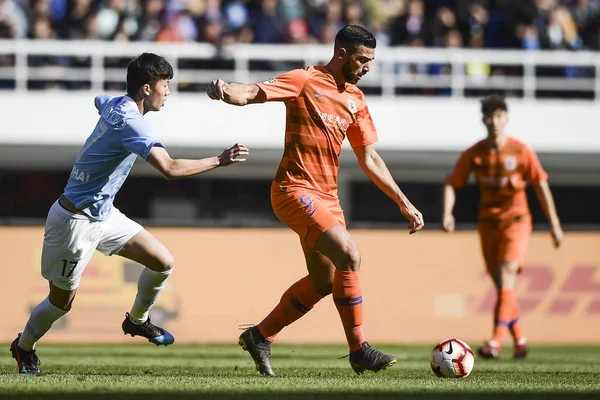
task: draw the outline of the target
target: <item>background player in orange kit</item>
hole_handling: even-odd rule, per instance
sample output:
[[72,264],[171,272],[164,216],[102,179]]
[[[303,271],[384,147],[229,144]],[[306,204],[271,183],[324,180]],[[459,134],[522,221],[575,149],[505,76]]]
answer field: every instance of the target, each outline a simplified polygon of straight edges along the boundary
[[347,137],[357,157],[360,166],[374,183],[399,206],[401,212],[410,222],[410,234],[423,228],[423,217],[398,188],[385,164],[373,147],[378,138],[363,92],[354,85],[369,71],[377,42],[372,34],[360,26],[350,25],[339,31],[335,40],[334,56],[326,66],[317,66],[293,70],[273,79],[257,84],[226,83],[216,79],[207,88],[208,97],[235,105],[281,101],[286,105],[286,128],[284,153],[271,187],[272,206],[277,217],[299,235],[309,274],[295,283],[285,292],[276,308],[259,324],[246,330],[240,337],[240,345],[249,352],[261,373],[272,376],[270,355],[271,343],[281,330],[307,313],[323,297],[332,294],[343,325],[350,350],[349,360],[352,367],[359,374],[366,370],[379,371],[395,363],[396,359],[371,347],[366,340],[363,331],[362,295],[359,280],[360,254],[356,243],[345,227],[345,220],[337,195],[337,178],[342,142]]
[[492,338],[479,351],[480,355],[487,358],[499,358],[504,336],[509,329],[515,342],[513,358],[525,358],[527,354],[527,344],[519,320],[520,312],[514,289],[517,275],[522,268],[532,228],[532,224],[525,190],[528,180],[532,184],[550,225],[550,230],[554,246],[559,248],[563,234],[547,179],[547,173],[543,170],[536,153],[526,144],[504,134],[507,121],[507,104],[501,96],[493,95],[481,101],[483,120],[488,136],[465,151],[460,157],[452,174],[448,176],[444,192],[443,229],[452,232],[456,226],[452,211],[455,203],[455,189],[463,187],[473,171],[480,193],[479,232],[482,250],[487,269],[498,291],[498,295],[494,313],[494,328]]

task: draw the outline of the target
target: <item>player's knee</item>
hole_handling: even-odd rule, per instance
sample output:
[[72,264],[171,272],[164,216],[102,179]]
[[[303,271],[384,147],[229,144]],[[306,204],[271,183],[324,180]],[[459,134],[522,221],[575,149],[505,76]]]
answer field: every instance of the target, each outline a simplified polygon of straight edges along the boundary
[[71,310],[74,300],[75,297],[66,297],[54,295],[51,292],[48,299],[51,305],[65,312],[69,312]]
[[56,306],[56,307],[65,312],[69,312],[71,310],[73,303],[73,301],[71,301],[67,303],[60,306]]
[[314,290],[318,293],[323,296],[326,296],[332,293],[333,282],[333,278],[329,279],[327,279],[311,280],[311,285]]
[[501,262],[498,269],[499,271],[499,281],[498,285],[497,285],[499,289],[510,288],[514,288],[515,283],[519,268],[518,264],[514,262]]
[[171,270],[174,268],[175,262],[174,258],[170,252],[166,251],[164,253],[154,259],[153,265],[146,265],[151,269],[158,272],[166,272]]
[[355,245],[350,245],[345,248],[340,259],[339,265],[336,265],[337,268],[348,271],[358,271],[360,268],[361,260],[361,256],[357,246]]
[[165,258],[162,263],[162,271],[169,271],[173,269],[175,264],[175,261],[173,256],[169,254],[169,257]]
[[76,288],[71,290],[66,289],[62,289],[56,286],[50,281],[50,288],[48,298],[49,303],[55,307],[63,311],[68,312],[71,308],[73,303],[76,296],[77,290]]

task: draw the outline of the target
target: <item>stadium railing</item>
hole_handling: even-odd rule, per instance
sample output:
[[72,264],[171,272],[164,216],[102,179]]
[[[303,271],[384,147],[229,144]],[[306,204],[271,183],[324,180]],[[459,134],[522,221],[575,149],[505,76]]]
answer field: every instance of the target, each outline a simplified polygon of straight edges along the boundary
[[[39,81],[85,82],[77,88],[98,91],[105,90],[107,82],[123,82],[126,60],[144,52],[154,52],[167,58],[175,68],[174,82],[186,85],[172,85],[172,91],[185,90],[201,90],[200,86],[217,77],[242,82],[256,82],[265,80],[289,69],[327,62],[333,53],[330,45],[260,45],[238,44],[220,48],[204,43],[165,43],[133,42],[0,40],[0,80],[4,88],[27,92],[31,82]],[[600,53],[595,52],[445,49],[394,47],[380,47],[373,68],[361,83],[362,87],[375,89],[371,93],[391,97],[412,89],[444,90],[443,94],[462,98],[468,90],[516,91],[524,99],[534,99],[540,91],[564,93],[587,93],[587,99],[600,99]],[[44,58],[44,62],[33,62],[37,58]]]

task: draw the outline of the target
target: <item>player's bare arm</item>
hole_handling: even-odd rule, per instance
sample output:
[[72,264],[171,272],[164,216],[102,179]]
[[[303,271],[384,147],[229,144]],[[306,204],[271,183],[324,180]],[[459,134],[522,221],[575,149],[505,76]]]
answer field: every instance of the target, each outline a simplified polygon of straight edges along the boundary
[[447,232],[451,232],[455,230],[455,218],[453,214],[453,211],[455,204],[456,199],[455,190],[453,186],[447,183],[444,188],[443,213],[443,220],[442,222],[443,230]]
[[214,100],[221,100],[229,104],[240,106],[250,104],[263,102],[265,96],[259,86],[255,84],[227,83],[220,79],[211,81],[206,90],[208,97]]
[[243,157],[249,154],[248,148],[242,144],[236,144],[227,149],[219,156],[200,159],[172,159],[168,153],[164,148],[156,146],[151,150],[147,160],[152,166],[162,173],[166,179],[173,179],[193,176],[216,168],[246,161]]
[[550,230],[554,247],[558,248],[560,245],[564,236],[557,213],[554,201],[548,182],[544,180],[537,183],[533,184],[537,197],[548,221],[550,225]]
[[416,209],[396,184],[384,161],[375,150],[371,144],[366,146],[360,146],[353,149],[357,157],[360,166],[367,175],[376,185],[381,190],[399,206],[401,212],[409,221],[410,235],[423,228],[424,223],[422,214]]

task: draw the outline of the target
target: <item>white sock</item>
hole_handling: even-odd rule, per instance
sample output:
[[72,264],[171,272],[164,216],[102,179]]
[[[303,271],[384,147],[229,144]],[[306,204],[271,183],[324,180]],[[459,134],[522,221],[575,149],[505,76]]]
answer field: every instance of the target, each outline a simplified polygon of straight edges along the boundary
[[32,351],[35,347],[36,342],[50,329],[53,323],[67,313],[67,311],[62,310],[51,304],[48,297],[47,297],[32,310],[30,317],[25,327],[18,343],[18,346],[22,349],[28,351]]
[[137,324],[143,324],[148,318],[148,314],[151,307],[155,303],[166,284],[166,281],[174,269],[171,269],[167,271],[159,272],[145,268],[140,277],[138,283],[138,292],[134,303],[129,314],[130,314],[130,320]]

